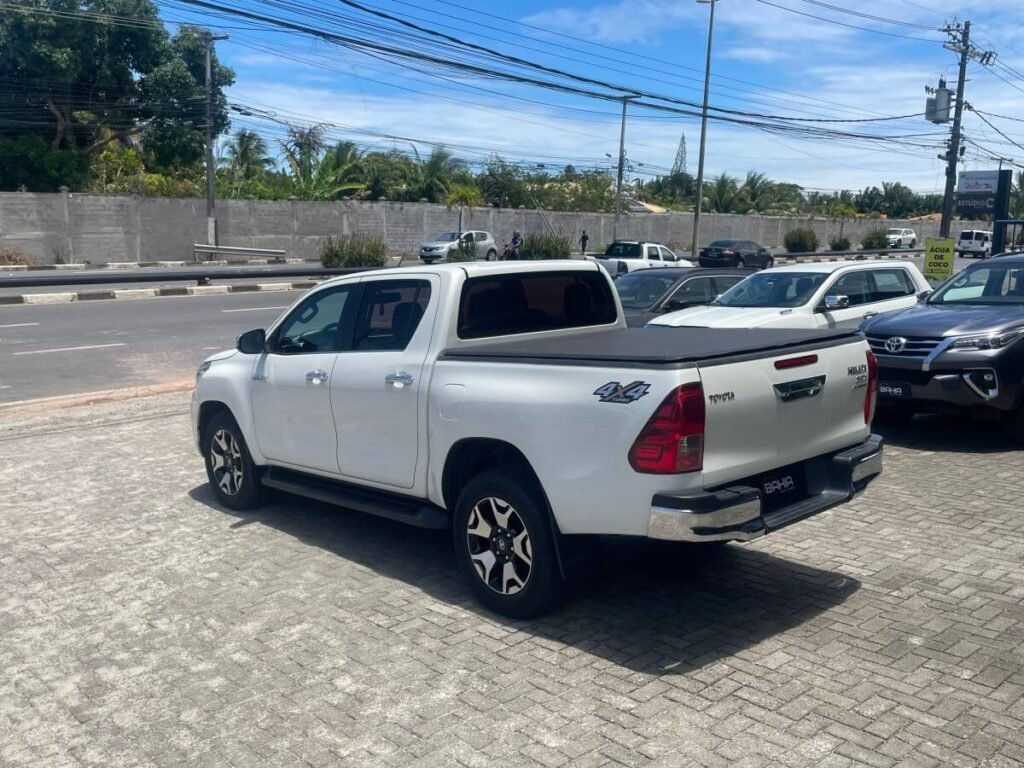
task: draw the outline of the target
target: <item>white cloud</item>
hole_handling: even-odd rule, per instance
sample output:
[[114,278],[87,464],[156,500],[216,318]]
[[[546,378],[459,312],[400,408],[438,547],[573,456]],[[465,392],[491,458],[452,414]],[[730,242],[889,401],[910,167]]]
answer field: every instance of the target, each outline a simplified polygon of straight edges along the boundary
[[687,0],[619,0],[612,3],[606,3],[585,8],[555,8],[525,17],[521,22],[564,34],[572,35],[589,41],[621,45],[631,43],[644,43],[663,38],[681,24],[702,16],[701,7]]

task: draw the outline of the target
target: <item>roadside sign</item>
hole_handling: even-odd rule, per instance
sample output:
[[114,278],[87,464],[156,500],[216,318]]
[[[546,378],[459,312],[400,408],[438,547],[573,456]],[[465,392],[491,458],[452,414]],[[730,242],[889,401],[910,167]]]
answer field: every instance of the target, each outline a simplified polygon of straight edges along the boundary
[[931,282],[943,282],[952,276],[953,270],[955,241],[952,239],[926,238],[925,262],[923,271],[925,278]]

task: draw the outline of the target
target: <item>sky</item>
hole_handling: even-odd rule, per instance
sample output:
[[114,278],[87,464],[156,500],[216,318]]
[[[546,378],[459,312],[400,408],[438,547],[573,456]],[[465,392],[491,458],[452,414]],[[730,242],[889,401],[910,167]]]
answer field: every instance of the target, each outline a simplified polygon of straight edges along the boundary
[[[896,138],[900,141],[769,133],[738,122],[708,121],[706,178],[725,173],[742,178],[751,169],[810,190],[858,189],[897,180],[920,192],[941,192],[945,165],[937,156],[950,128],[924,120],[925,90],[944,76],[954,88],[958,56],[943,47],[946,23],[971,19],[973,44],[998,53],[995,66],[970,63],[966,101],[995,127],[970,110],[963,120],[968,141],[964,170],[995,168],[995,156],[1024,166],[1024,9],[1023,0],[804,0],[716,0],[710,105],[733,112],[711,112],[757,123],[762,115],[825,121],[907,117],[863,123],[805,122],[807,126]],[[167,21],[198,21],[227,32],[232,39],[218,44],[218,55],[237,72],[228,98],[251,113],[234,117],[232,127],[257,129],[273,142],[284,133],[283,122],[328,124],[331,139],[350,139],[366,150],[386,148],[427,153],[441,143],[470,162],[479,163],[494,153],[527,166],[556,171],[569,162],[578,168],[612,168],[617,158],[621,107],[619,102],[559,92],[473,73],[445,71],[426,59],[367,54],[261,24],[196,9],[180,0],[161,0],[161,12]],[[415,45],[395,32],[395,23],[370,15],[365,9],[377,10],[473,44],[603,83],[577,86],[616,97],[634,88],[691,113],[701,102],[710,5],[689,0],[514,0],[358,0],[365,10],[331,0],[223,0],[218,4],[276,16],[445,60],[450,51],[441,40],[422,35]],[[700,128],[699,117],[630,106],[626,127],[627,179],[648,179],[671,169],[682,134],[686,134],[688,172],[696,173]],[[484,69],[508,66],[478,58]]]

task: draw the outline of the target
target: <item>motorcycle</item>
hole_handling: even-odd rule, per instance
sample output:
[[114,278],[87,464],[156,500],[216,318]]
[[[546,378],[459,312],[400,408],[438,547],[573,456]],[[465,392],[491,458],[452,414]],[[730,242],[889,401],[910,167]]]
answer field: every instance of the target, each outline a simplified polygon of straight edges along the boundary
[[505,242],[502,256],[502,260],[519,260],[519,252],[520,246]]

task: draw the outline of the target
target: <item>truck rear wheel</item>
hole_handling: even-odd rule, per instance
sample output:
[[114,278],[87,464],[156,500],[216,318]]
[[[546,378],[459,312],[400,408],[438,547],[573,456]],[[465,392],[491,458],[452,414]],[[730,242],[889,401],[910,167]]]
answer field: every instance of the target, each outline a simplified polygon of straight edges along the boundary
[[459,497],[455,510],[453,532],[457,561],[476,597],[489,609],[511,618],[531,618],[546,612],[558,602],[563,586],[556,558],[551,523],[542,494],[529,474],[515,467],[504,467],[481,473],[468,482]]

